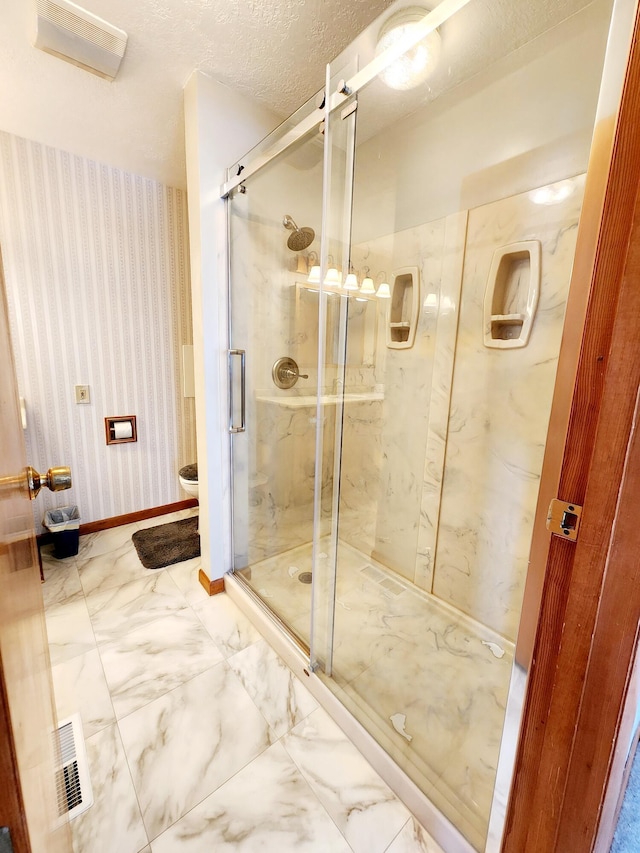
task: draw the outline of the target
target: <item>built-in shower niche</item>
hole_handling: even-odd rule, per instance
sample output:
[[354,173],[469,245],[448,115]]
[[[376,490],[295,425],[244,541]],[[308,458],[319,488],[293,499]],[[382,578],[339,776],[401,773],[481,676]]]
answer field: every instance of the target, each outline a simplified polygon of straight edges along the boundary
[[395,349],[404,349],[412,347],[414,343],[419,311],[419,271],[417,267],[404,267],[393,272],[390,288],[391,293],[386,340],[387,347]]
[[501,349],[524,347],[528,341],[539,298],[540,272],[540,242],[536,240],[519,242],[496,249],[492,261],[485,292],[484,307],[484,344],[488,347]]

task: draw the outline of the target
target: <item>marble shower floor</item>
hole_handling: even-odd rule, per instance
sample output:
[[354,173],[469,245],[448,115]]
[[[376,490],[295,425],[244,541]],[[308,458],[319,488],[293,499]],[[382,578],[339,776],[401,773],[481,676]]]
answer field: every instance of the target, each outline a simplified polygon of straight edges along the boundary
[[95,803],[71,823],[75,853],[235,853],[305,851],[323,853],[438,853],[442,851],[225,594],[209,598],[197,581],[198,559],[154,571],[142,568],[130,538],[137,529],[185,517],[188,511],[81,537],[79,556],[58,562],[43,549],[44,595],[58,717],[81,712]]
[[[448,818],[457,825],[478,849],[483,849],[488,827],[513,660],[513,644],[427,595],[343,541],[339,542],[332,677],[323,680]],[[246,574],[251,585],[308,645],[311,607],[311,586],[300,583],[297,576],[311,569],[311,544],[307,544],[254,564]],[[328,553],[328,544],[319,559],[319,578],[323,578],[324,555]]]

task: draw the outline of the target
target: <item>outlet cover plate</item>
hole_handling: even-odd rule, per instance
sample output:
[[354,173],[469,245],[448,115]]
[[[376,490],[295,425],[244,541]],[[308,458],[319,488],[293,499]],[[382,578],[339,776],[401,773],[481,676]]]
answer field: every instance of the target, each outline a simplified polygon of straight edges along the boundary
[[77,404],[90,404],[90,385],[75,385],[75,398]]

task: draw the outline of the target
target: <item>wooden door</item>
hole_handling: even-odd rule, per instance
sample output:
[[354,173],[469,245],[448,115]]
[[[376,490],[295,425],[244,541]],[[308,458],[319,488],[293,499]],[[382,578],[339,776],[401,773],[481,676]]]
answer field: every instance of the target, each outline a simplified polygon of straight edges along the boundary
[[[605,802],[619,793],[609,787],[622,784],[615,763],[625,701],[632,679],[640,619],[640,352],[640,43],[640,15],[637,11],[620,108],[615,122],[595,128],[595,184],[602,184],[603,198],[594,218],[581,224],[572,283],[587,288],[585,319],[566,334],[579,336],[579,359],[566,394],[566,405],[553,408],[568,410],[566,441],[556,449],[562,462],[550,494],[584,507],[577,543],[553,537],[539,576],[540,614],[530,652],[531,668],[502,853],[591,853],[612,832],[612,815]],[[534,543],[531,566],[536,564]]]
[[10,341],[4,281],[0,256],[0,712],[0,827],[9,827],[13,849],[17,853],[66,853],[72,849],[68,821],[58,819],[55,797],[54,742],[55,717],[46,629],[31,505],[24,472],[27,464],[19,410],[13,355]]

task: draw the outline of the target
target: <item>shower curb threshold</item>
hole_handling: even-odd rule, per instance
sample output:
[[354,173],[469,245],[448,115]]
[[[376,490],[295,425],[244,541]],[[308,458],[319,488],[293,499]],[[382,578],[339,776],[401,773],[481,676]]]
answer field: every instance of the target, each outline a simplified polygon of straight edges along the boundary
[[372,766],[401,801],[432,836],[448,853],[477,853],[474,848],[449,820],[432,804],[428,798],[376,741],[322,681],[320,677],[310,671],[308,660],[292,639],[286,636],[274,620],[252,600],[240,581],[231,572],[224,575],[225,591],[233,601],[279,655]]

